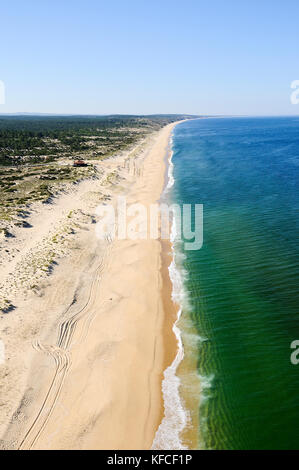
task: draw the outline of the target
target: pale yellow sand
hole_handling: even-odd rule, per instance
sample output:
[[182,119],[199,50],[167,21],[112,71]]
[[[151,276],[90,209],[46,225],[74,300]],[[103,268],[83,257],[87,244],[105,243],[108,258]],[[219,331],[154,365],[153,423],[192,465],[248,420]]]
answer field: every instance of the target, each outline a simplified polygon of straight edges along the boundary
[[[113,201],[117,195],[126,195],[129,203],[140,202],[146,205],[158,201],[162,191],[165,177],[165,154],[173,123],[161,130],[130,155],[125,154],[102,164],[103,174],[100,180],[84,182],[70,194],[64,195],[48,208],[33,215],[31,233],[18,249],[17,240],[15,256],[2,266],[3,290],[17,283],[19,272],[25,272],[24,289],[32,283],[31,294],[24,299],[19,286],[15,287],[15,302],[18,308],[0,319],[0,336],[6,345],[6,363],[0,367],[0,376],[3,386],[0,392],[0,430],[2,449],[150,449],[163,413],[161,389],[162,372],[174,357],[176,344],[171,331],[171,323],[174,318],[173,308],[164,296],[170,295],[166,269],[161,270],[161,243],[157,240],[133,240],[99,241],[96,236],[92,219],[96,205],[105,199]],[[32,261],[53,247],[53,238],[58,232],[57,253],[58,264],[50,278],[36,270],[31,272]],[[166,294],[162,295],[163,277]]]

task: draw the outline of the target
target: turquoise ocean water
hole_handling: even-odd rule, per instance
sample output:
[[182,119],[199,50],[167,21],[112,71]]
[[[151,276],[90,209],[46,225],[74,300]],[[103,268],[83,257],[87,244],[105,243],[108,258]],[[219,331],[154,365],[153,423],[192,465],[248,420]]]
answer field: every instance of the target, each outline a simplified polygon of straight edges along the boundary
[[186,251],[183,266],[186,272],[185,286],[189,299],[189,308],[183,309],[182,316],[190,316],[200,338],[196,351],[197,370],[189,372],[200,375],[205,386],[201,392],[198,433],[200,446],[209,449],[299,449],[299,367],[290,363],[291,341],[299,339],[298,290],[298,229],[299,117],[285,118],[247,118],[201,119],[182,123],[176,127],[173,136],[173,174],[175,182],[171,190],[171,200],[181,203],[201,203],[204,207],[204,245],[199,251]]

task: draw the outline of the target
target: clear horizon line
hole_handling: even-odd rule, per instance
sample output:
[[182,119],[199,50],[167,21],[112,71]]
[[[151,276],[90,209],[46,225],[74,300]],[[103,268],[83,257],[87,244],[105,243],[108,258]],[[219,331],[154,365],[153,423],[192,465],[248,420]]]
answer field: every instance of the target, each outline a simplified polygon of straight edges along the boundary
[[147,113],[143,114],[139,113],[105,113],[101,114],[89,113],[60,113],[38,112],[29,112],[21,111],[19,112],[11,112],[1,113],[0,111],[0,116],[24,116],[28,115],[35,116],[98,116],[102,117],[117,116],[135,116],[139,117],[148,116],[187,116],[199,118],[202,117],[294,117],[299,116],[299,112],[296,116],[296,114],[201,114],[179,113]]

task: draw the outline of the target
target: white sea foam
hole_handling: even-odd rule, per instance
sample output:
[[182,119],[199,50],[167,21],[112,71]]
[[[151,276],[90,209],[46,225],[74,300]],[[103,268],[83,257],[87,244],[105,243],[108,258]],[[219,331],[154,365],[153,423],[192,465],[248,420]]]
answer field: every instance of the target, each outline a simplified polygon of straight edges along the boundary
[[173,141],[172,140],[172,136],[170,139],[170,148],[168,160],[168,181],[166,186],[165,191],[166,192],[173,186],[175,181],[174,179],[173,172],[174,166],[172,162],[173,153],[172,146]]
[[[182,271],[179,270],[176,264],[177,253],[173,250],[176,237],[176,225],[175,218],[173,218],[171,232],[171,238],[173,255],[173,259],[169,267],[169,273],[172,284],[172,298],[180,307],[178,313],[177,319],[173,326],[173,330],[177,340],[178,348],[176,356],[173,362],[164,372],[164,378],[162,384],[162,389],[164,404],[164,417],[158,429],[153,442],[152,449],[177,450],[186,448],[182,443],[180,437],[181,433],[188,423],[188,415],[184,407],[179,393],[180,381],[176,374],[177,369],[184,356],[184,351],[182,342],[181,333],[177,325],[181,315],[184,301],[183,276]],[[168,178],[168,183],[166,187],[166,192],[174,183],[172,157],[172,150],[169,157]]]

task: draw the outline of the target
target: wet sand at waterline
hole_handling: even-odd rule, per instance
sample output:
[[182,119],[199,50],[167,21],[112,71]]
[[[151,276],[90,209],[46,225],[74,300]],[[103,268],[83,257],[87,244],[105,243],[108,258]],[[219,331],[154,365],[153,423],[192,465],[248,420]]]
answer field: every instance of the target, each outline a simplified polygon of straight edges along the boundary
[[[70,194],[63,195],[47,208],[37,209],[32,215],[33,230],[30,240],[20,240],[20,257],[33,252],[36,246],[42,247],[54,230],[72,210],[77,216],[74,229],[64,234],[65,249],[54,271],[35,292],[27,295],[16,294],[18,308],[1,319],[1,336],[6,346],[6,361],[1,371],[3,387],[0,393],[0,402],[2,410],[0,426],[2,449],[147,449],[151,447],[164,411],[161,388],[163,372],[172,362],[176,354],[176,339],[172,331],[172,325],[176,317],[176,308],[170,300],[171,287],[168,271],[170,260],[169,243],[163,251],[160,240],[99,240],[96,236],[93,216],[96,206],[104,200],[113,203],[118,195],[126,196],[128,204],[138,202],[147,205],[157,202],[163,189],[165,170],[165,156],[171,131],[175,124],[170,124],[152,136],[132,155],[124,154],[102,163],[107,174],[113,174],[114,178],[83,182]],[[17,276],[21,258],[13,266],[13,275]]]

